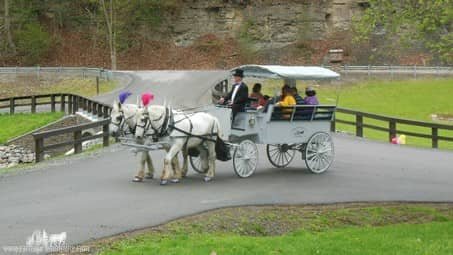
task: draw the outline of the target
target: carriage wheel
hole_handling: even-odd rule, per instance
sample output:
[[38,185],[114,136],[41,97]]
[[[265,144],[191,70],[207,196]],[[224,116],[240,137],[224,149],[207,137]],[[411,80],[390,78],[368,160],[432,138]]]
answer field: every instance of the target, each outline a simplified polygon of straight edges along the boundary
[[281,144],[273,145],[267,144],[266,149],[268,159],[272,165],[278,168],[283,168],[287,166],[293,159],[295,155],[295,150],[291,149],[290,145],[286,144]]
[[328,133],[322,132],[316,133],[310,138],[305,147],[305,162],[308,169],[313,173],[319,174],[325,172],[329,168],[333,161],[334,157],[334,146],[333,141],[331,137]]
[[201,165],[201,159],[202,158],[198,157],[189,156],[189,160],[193,170],[198,173],[201,174],[205,174],[206,172],[207,171],[203,171]]
[[235,173],[240,177],[244,178],[248,177],[252,175],[256,169],[258,161],[258,151],[257,147],[255,143],[249,140],[243,140],[236,148],[233,155],[233,165]]

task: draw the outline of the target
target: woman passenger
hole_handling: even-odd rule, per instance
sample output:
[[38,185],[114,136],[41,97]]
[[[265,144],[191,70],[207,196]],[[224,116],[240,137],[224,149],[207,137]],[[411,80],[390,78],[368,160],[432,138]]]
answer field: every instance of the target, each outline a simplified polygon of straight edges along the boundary
[[267,101],[261,92],[262,85],[259,83],[255,83],[252,90],[253,91],[250,95],[250,98],[254,98],[258,100],[251,103],[251,107],[257,108],[261,106],[261,107],[266,105],[266,101]]
[[[282,93],[281,98],[279,102],[274,105],[278,106],[285,107],[290,107],[296,105],[296,101],[294,97],[292,92],[292,88],[287,85],[284,85],[282,89]],[[290,118],[293,111],[293,109],[282,109],[282,117],[286,119],[288,119]]]

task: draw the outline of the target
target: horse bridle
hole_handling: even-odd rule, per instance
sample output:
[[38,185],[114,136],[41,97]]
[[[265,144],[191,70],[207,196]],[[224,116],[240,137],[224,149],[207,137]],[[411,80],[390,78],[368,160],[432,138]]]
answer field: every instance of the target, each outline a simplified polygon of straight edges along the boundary
[[[134,115],[130,116],[131,117],[126,118],[123,110],[119,110],[120,116],[118,116],[117,115],[116,120],[120,120],[119,121],[118,123],[112,121],[111,123],[115,126],[117,126],[119,131],[125,133],[124,128],[125,123],[126,125],[127,120],[128,120],[134,117]],[[135,133],[135,127],[133,128],[132,129],[129,125],[129,129],[131,133]]]
[[[142,125],[137,124],[136,126],[144,129],[144,133],[145,135],[150,128],[154,131],[152,136],[154,140],[155,139],[162,137],[166,134],[168,133],[169,126],[170,120],[172,117],[172,111],[167,107],[165,107],[165,111],[162,115],[155,119],[151,120],[148,112],[144,112],[143,114],[145,118],[144,120],[144,124]],[[161,119],[165,118],[161,125],[159,127],[155,127],[152,122],[157,122],[161,120]]]

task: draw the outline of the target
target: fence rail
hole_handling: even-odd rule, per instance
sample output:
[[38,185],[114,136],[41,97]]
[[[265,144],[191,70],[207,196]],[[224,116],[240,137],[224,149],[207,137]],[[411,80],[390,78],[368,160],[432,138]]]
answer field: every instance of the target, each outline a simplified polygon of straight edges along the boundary
[[34,114],[37,110],[37,106],[44,105],[50,105],[50,111],[54,113],[59,105],[58,111],[65,112],[71,114],[75,114],[80,109],[82,109],[88,113],[106,118],[109,116],[111,110],[111,106],[85,97],[69,93],[56,93],[54,94],[33,95],[27,96],[22,96],[6,98],[0,98],[0,109],[10,108],[9,109],[10,114],[14,114],[17,107],[30,107],[30,112]]
[[[438,134],[440,130],[453,130],[453,125],[449,125],[425,122],[392,117],[380,115],[337,107],[337,113],[342,113],[355,116],[355,121],[350,121],[339,119],[335,115],[335,118],[331,125],[331,131],[336,131],[336,123],[340,123],[348,125],[355,126],[355,135],[362,138],[364,133],[364,128],[387,132],[389,141],[391,141],[398,134],[403,134],[409,136],[430,139],[432,144],[432,148],[438,148],[439,144],[439,141],[444,141],[453,142],[453,137],[442,136]],[[431,134],[413,132],[398,128],[398,124],[428,128]],[[388,127],[385,127],[364,123],[364,118],[366,118],[386,122]]]
[[[42,161],[43,157],[44,151],[64,146],[72,145],[74,149],[74,153],[80,153],[82,150],[82,142],[99,138],[103,138],[103,146],[109,146],[109,129],[111,106],[82,96],[68,93],[59,93],[55,94],[34,95],[26,96],[22,96],[0,99],[0,108],[9,108],[10,114],[14,114],[17,107],[30,107],[30,112],[35,113],[38,105],[50,105],[50,111],[54,112],[57,110],[70,114],[74,114],[80,110],[105,119],[87,124],[77,125],[53,130],[34,133],[32,134],[35,144],[35,158],[36,162]],[[44,140],[56,136],[69,133],[73,133],[73,140],[66,142],[58,143],[49,145],[45,145]],[[98,127],[102,127],[103,132],[94,136],[82,137],[82,131],[88,129]]]
[[[38,162],[42,161],[44,158],[44,151],[47,150],[69,145],[73,146],[75,154],[82,152],[82,142],[100,138],[103,138],[103,146],[105,147],[109,145],[109,127],[110,119],[105,119],[100,121],[84,124],[78,125],[46,131],[34,133],[32,134],[35,142],[35,161]],[[45,139],[47,139],[59,135],[67,134],[71,134],[71,132],[73,136],[73,140],[49,145],[44,145]],[[88,129],[98,127],[102,127],[102,133],[92,136],[82,137],[82,131]]]

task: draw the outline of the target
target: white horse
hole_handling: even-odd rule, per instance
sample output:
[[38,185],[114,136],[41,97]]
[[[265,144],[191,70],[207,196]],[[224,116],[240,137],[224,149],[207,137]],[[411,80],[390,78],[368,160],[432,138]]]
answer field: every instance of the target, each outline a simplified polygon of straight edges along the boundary
[[171,167],[170,162],[179,151],[183,151],[184,159],[183,171],[187,172],[187,156],[185,152],[190,148],[197,148],[200,152],[200,156],[203,170],[207,170],[204,179],[207,182],[213,179],[215,172],[215,162],[216,158],[215,145],[215,139],[219,136],[221,131],[219,121],[211,115],[203,112],[188,114],[173,111],[165,106],[153,105],[139,110],[137,117],[137,125],[135,135],[137,139],[143,139],[149,136],[160,141],[166,141],[170,144],[170,148],[165,157],[164,162],[164,167],[161,177],[161,185],[165,185],[171,176],[173,176],[172,182],[178,182],[182,175],[180,167]]
[[[138,111],[139,107],[133,104],[122,104],[114,100],[113,107],[110,115],[111,121],[109,129],[112,136],[116,137],[121,136],[125,136],[128,134],[134,134],[136,127],[136,115]],[[150,156],[147,151],[142,151],[140,159],[139,171],[132,181],[137,182],[141,182],[144,178],[149,179],[153,178],[154,171],[154,167]],[[149,166],[148,167],[148,171],[145,176],[145,165]]]
[[[136,116],[140,107],[134,104],[122,104],[115,100],[113,104],[112,110],[110,115],[111,119],[110,128],[109,126],[110,134],[115,137],[124,136],[130,134],[134,135],[136,127]],[[141,151],[139,169],[138,173],[134,177],[132,181],[137,182],[142,182],[144,178],[147,179],[152,179],[154,174],[155,169],[151,158],[148,151]],[[179,168],[179,162],[176,156],[171,163],[174,168]],[[146,165],[148,171],[145,175],[145,169]],[[186,176],[187,170],[183,174],[184,178]],[[139,143],[144,143],[143,139],[142,141]]]

